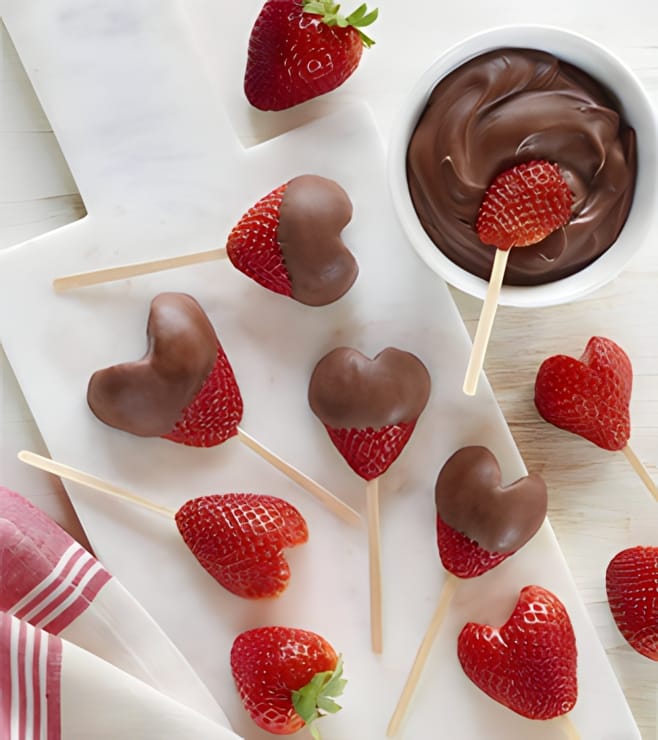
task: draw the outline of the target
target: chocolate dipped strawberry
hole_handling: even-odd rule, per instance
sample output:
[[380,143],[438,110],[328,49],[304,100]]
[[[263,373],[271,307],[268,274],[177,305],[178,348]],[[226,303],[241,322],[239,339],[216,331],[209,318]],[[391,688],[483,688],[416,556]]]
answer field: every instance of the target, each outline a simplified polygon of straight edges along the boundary
[[308,529],[305,521],[297,509],[280,498],[252,493],[227,493],[198,497],[187,501],[175,514],[176,525],[183,539],[203,568],[225,588],[238,596],[255,599],[276,597],[287,587],[291,572],[283,553],[284,549],[305,543],[308,539]]
[[379,478],[399,456],[407,443],[429,398],[431,382],[427,369],[415,355],[395,348],[387,348],[371,359],[351,347],[339,347],[328,353],[316,364],[309,383],[308,396],[310,407],[323,424],[332,442],[352,470],[367,482],[366,491],[368,519],[371,635],[372,650],[377,654],[383,651],[382,600],[378,488]]
[[342,661],[327,640],[312,631],[282,626],[267,626],[246,631],[236,636],[231,650],[230,661],[233,678],[244,707],[258,727],[277,735],[289,735],[307,726],[315,740],[320,738],[315,722],[324,715],[338,712],[341,708],[334,700],[343,693],[346,682],[342,677]]
[[546,720],[562,716],[571,711],[577,701],[577,649],[574,631],[567,611],[555,594],[536,584],[522,589],[515,607],[508,620],[500,627],[474,623],[466,624],[458,638],[458,657],[464,671],[474,684],[490,697],[518,714],[531,719]]
[[637,546],[620,551],[609,563],[606,572],[606,588],[608,601],[612,615],[621,634],[633,649],[651,660],[658,661],[658,547],[648,547]]
[[437,537],[440,556],[444,567],[455,576],[462,578],[476,577],[496,566],[523,546],[534,536],[544,520],[547,508],[547,488],[540,475],[533,473],[503,487],[500,467],[495,457],[487,448],[480,446],[468,446],[456,451],[444,464],[438,476],[435,487],[435,500],[437,516]]
[[347,17],[339,13],[340,6],[332,0],[267,0],[258,15],[250,34],[244,84],[245,95],[251,104],[258,109],[277,111],[286,109],[331,91],[343,84],[357,68],[364,48],[375,43],[360,30],[374,22],[378,14],[377,10],[368,13],[365,3]]
[[242,398],[229,361],[206,314],[194,298],[183,293],[161,293],[152,300],[146,331],[148,342],[147,353],[139,360],[112,366],[95,372],[90,379],[87,392],[88,406],[99,419],[110,426],[144,437],[163,437],[182,444],[200,447],[214,446],[237,434],[243,411]]
[[387,348],[371,359],[353,348],[339,347],[326,355],[318,362],[311,376],[308,395],[310,407],[324,425],[333,443],[351,468],[362,478],[369,481],[381,476],[398,457],[409,440],[417,421],[429,398],[431,382],[427,369],[415,355],[395,348]]
[[344,295],[354,282],[358,273],[358,264],[342,240],[341,233],[352,217],[352,204],[346,192],[334,181],[317,175],[303,175],[294,178],[269,193],[245,213],[230,233],[226,245],[227,255],[236,268],[266,288],[310,306],[327,305]]

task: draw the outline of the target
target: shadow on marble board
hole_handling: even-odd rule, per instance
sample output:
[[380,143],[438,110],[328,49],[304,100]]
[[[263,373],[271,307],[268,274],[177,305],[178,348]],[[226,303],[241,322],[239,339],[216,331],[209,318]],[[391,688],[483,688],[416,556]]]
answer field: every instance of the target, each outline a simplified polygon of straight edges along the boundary
[[47,118],[40,104],[5,26],[0,17],[0,159],[4,176],[0,180],[0,250],[51,231],[84,217],[87,212],[79,191]]

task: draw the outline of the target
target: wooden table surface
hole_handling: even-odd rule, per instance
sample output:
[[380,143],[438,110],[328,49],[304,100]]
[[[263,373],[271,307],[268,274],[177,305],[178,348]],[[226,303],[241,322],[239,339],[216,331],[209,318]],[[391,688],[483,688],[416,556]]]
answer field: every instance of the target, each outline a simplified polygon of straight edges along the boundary
[[[634,652],[623,642],[612,621],[605,596],[604,575],[608,561],[621,549],[636,545],[658,545],[658,507],[621,454],[605,451],[545,423],[536,412],[532,399],[535,372],[543,359],[558,352],[578,356],[591,335],[604,335],[618,342],[630,356],[634,369],[631,445],[654,479],[658,478],[658,248],[649,244],[614,282],[585,299],[568,305],[538,309],[499,308],[486,362],[486,371],[528,469],[542,473],[550,489],[549,517],[592,620],[605,647],[645,739],[656,739],[656,716],[658,665]],[[17,173],[13,179],[0,178],[0,248],[5,248],[79,218],[85,210],[46,120],[5,31],[0,24],[0,171]],[[21,465],[14,456],[20,448],[46,451],[6,359],[0,350],[0,483],[27,496],[84,543],[85,537],[59,481]],[[472,336],[479,314],[480,302],[453,289],[453,296]]]

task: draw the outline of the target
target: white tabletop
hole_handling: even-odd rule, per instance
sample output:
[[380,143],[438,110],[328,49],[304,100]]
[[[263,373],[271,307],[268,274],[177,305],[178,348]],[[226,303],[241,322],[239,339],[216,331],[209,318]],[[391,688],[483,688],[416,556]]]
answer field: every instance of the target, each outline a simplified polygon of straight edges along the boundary
[[[528,469],[542,473],[551,491],[549,517],[581,593],[645,739],[655,739],[658,666],[631,650],[616,631],[607,606],[604,584],[604,567],[616,552],[631,545],[658,545],[658,509],[622,456],[612,454],[546,424],[538,416],[532,401],[534,377],[539,363],[547,356],[558,353],[579,355],[590,335],[603,335],[612,338],[626,350],[634,365],[631,445],[655,480],[658,476],[658,250],[648,244],[615,282],[578,303],[542,309],[499,308],[485,369]],[[402,18],[401,2],[382,0],[379,27],[372,28],[380,43],[370,51],[352,81],[330,98],[336,107],[365,95],[387,137],[397,102],[410,83],[431,62],[446,40],[464,35],[508,21],[546,22],[578,30],[607,46],[635,70],[658,109],[658,6],[648,0],[635,0],[619,5],[559,0],[529,15],[525,4],[511,0],[501,3],[445,6],[441,12],[444,29],[423,21],[421,10],[404,9],[411,18]],[[53,135],[4,29],[0,26],[0,171],[14,174],[0,179],[0,249],[79,218],[85,210]],[[44,452],[40,436],[4,356],[0,351],[0,483],[23,493],[53,516],[78,538],[85,539],[60,485],[50,477],[28,469],[16,461],[15,452],[24,447]],[[276,122],[244,105],[238,80],[226,81],[216,71],[218,91],[226,102],[230,118],[246,145],[322,115],[329,105],[324,99],[276,118]],[[212,23],[195,25],[199,42],[221,70],[226,49],[213,48]],[[481,302],[452,290],[453,297],[472,335]],[[235,34],[245,34],[243,18],[223,21],[235,24]],[[397,35],[401,54],[389,55]],[[205,3],[197,3],[193,11],[208,12]],[[416,7],[436,5],[416,1]],[[249,0],[256,14],[259,3]]]

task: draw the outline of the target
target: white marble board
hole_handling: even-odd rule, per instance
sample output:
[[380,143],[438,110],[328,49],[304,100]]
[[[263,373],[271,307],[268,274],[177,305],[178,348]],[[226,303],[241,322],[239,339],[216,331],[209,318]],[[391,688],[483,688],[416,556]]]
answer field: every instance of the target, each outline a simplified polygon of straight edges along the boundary
[[[236,730],[250,740],[265,739],[243,712],[229,676],[228,654],[233,637],[241,630],[268,623],[290,624],[320,632],[344,654],[349,684],[341,713],[322,722],[324,740],[381,739],[444,580],[435,545],[433,484],[444,459],[465,444],[487,444],[498,457],[507,481],[524,474],[524,466],[486,382],[473,399],[459,391],[471,344],[445,285],[427,270],[406,243],[394,217],[385,182],[384,150],[372,115],[364,105],[342,105],[335,115],[329,99],[317,120],[245,151],[228,120],[214,78],[241,75],[243,63],[231,24],[215,26],[218,40],[235,46],[234,63],[210,74],[209,29],[199,22],[205,4],[138,0],[101,4],[88,0],[1,0],[1,14],[52,126],[89,212],[85,219],[0,254],[0,339],[52,456],[173,508],[194,496],[225,491],[257,491],[285,497],[298,507],[309,523],[310,543],[289,553],[293,577],[288,589],[277,601],[248,602],[228,594],[203,572],[178,536],[173,523],[73,485],[66,486],[98,557],[143,604],[185,654],[222,705]],[[374,657],[369,646],[366,529],[346,525],[235,440],[210,450],[187,449],[161,439],[141,440],[101,425],[85,406],[85,387],[93,370],[143,355],[149,300],[164,289],[190,292],[205,308],[232,363],[245,400],[244,429],[365,514],[364,485],[341,460],[305,401],[308,379],[317,359],[341,343],[372,355],[390,344],[416,353],[426,364],[434,381],[431,399],[406,450],[381,481],[384,594],[384,654]],[[556,725],[526,721],[486,698],[465,678],[456,659],[455,639],[466,620],[504,621],[522,586],[535,582],[556,592],[570,611],[578,639],[580,697],[572,716],[584,740],[629,740],[640,737],[548,524],[526,548],[487,575],[460,585],[401,734],[404,738],[428,737],[440,720],[443,736],[456,740],[561,737]],[[343,299],[329,307],[309,308],[266,291],[224,263],[212,263],[56,295],[51,279],[68,273],[220,246],[237,218],[257,199],[293,175],[309,172],[334,178],[350,193],[356,213],[343,235],[360,263],[360,279]],[[255,17],[256,2],[231,12]]]

